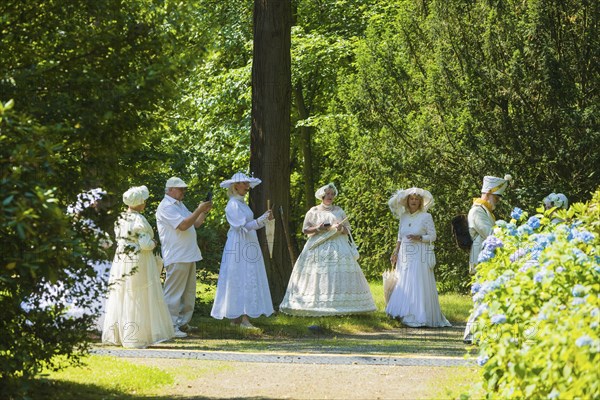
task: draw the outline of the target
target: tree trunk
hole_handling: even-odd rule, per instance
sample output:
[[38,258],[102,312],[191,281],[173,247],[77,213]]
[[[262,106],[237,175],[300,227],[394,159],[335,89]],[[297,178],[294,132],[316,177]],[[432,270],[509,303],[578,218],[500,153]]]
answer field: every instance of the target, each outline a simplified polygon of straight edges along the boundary
[[289,221],[290,157],[291,62],[291,0],[254,0],[254,41],[252,75],[252,114],[250,171],[263,182],[251,192],[250,204],[257,216],[266,210],[268,200],[270,200],[276,218],[274,247],[272,260],[269,255],[264,229],[259,230],[259,239],[263,251],[273,302],[277,307],[283,298],[292,269],[292,265],[279,210],[281,206],[285,216],[285,221]]
[[[302,152],[304,161],[303,166],[304,189],[305,205],[307,210],[315,205],[313,172],[312,163],[312,148],[311,150],[312,127],[306,126],[300,127],[301,133]],[[300,82],[295,86],[294,91],[298,113],[301,120],[305,120],[309,117],[309,113],[306,107],[302,90],[302,83]]]

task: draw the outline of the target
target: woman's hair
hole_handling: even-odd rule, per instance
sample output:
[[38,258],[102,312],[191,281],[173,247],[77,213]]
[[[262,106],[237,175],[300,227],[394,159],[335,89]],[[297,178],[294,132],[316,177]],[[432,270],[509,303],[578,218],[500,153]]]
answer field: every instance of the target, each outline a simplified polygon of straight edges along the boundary
[[228,187],[227,192],[228,197],[231,197],[239,194],[237,192],[234,188],[234,184],[233,184]]

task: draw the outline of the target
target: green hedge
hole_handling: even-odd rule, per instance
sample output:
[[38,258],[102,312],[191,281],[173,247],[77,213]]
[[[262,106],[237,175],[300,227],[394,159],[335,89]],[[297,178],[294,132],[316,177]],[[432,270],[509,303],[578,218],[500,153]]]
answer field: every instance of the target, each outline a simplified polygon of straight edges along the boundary
[[474,326],[475,337],[480,349],[478,364],[482,366],[483,379],[488,398],[600,399],[600,342],[599,338],[600,240],[600,188],[589,203],[575,203],[570,209],[557,211],[538,209],[538,214],[529,218],[526,212],[516,208],[511,215],[511,222],[497,221],[493,235],[488,238],[480,256],[481,261],[472,289],[475,313],[478,317]]

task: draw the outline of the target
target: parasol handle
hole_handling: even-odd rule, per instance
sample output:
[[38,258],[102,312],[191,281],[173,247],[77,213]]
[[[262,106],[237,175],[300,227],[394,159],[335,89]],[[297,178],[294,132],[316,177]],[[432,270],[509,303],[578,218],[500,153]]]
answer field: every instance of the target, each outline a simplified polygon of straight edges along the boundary
[[289,254],[292,266],[294,266],[296,260],[295,260],[293,248],[289,234],[288,229],[287,222],[284,214],[283,207],[280,205],[279,209],[281,217],[281,220],[283,227]]

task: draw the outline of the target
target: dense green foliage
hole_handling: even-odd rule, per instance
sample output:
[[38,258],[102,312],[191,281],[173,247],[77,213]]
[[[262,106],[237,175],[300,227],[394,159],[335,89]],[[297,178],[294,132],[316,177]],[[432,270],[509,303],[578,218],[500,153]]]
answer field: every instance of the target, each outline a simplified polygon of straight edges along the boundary
[[507,215],[509,203],[533,210],[545,195],[554,191],[564,192],[573,200],[581,200],[599,184],[596,166],[599,162],[600,146],[598,123],[599,66],[594,60],[600,54],[600,43],[597,36],[599,8],[598,2],[565,1],[453,2],[402,1],[387,2],[384,10],[371,16],[364,39],[358,40],[355,53],[355,73],[340,77],[335,100],[331,102],[328,118],[319,119],[317,137],[328,137],[327,155],[338,155],[322,166],[321,180],[334,179],[342,188],[340,201],[354,218],[358,241],[365,256],[363,264],[370,276],[376,276],[387,262],[396,229],[384,202],[396,188],[415,185],[430,190],[437,201],[432,211],[438,230],[437,252],[438,274],[442,289],[459,287],[467,283],[465,255],[451,242],[449,220],[458,213],[467,213],[472,197],[478,197],[482,176],[512,174],[517,183],[507,192],[506,205],[497,211],[499,216]]
[[[65,296],[72,300],[83,295],[90,299],[101,295],[101,287],[85,287],[75,288],[75,283],[86,276],[90,277],[94,272],[84,261],[83,257],[90,261],[102,258],[94,233],[87,230],[71,216],[67,216],[56,195],[56,190],[47,182],[56,178],[63,161],[64,143],[50,141],[47,130],[29,118],[13,113],[11,104],[0,105],[0,146],[1,162],[0,209],[1,213],[0,232],[2,239],[2,256],[0,264],[0,326],[0,381],[15,375],[29,376],[36,373],[42,365],[57,366],[53,361],[56,354],[64,354],[72,361],[76,361],[87,346],[86,332],[91,324],[91,318],[67,319],[61,317],[65,310],[65,304],[57,301]],[[40,283],[62,281],[62,286],[51,292]],[[80,306],[89,306],[89,300],[80,302]],[[49,301],[54,307],[44,307]]]
[[527,214],[516,209],[510,222],[498,221],[493,236],[486,239],[473,289],[477,320],[475,324],[475,339],[479,342],[480,352],[479,360],[489,398],[547,398],[592,399],[600,397],[600,372],[597,367],[600,362],[600,300],[600,188],[589,203],[576,203],[568,210],[553,214],[553,210],[527,218]]
[[[440,290],[468,290],[467,256],[451,242],[449,221],[455,214],[468,212],[472,197],[478,196],[482,175],[511,173],[516,179],[496,215],[506,218],[513,204],[532,211],[549,192],[564,192],[572,202],[584,200],[600,183],[596,165],[600,165],[599,110],[600,3],[586,0],[469,1],[351,0],[293,0],[295,25],[292,29],[292,61],[291,230],[297,252],[302,246],[301,221],[312,200],[310,185],[317,187],[333,180],[341,191],[337,202],[348,212],[361,253],[361,265],[369,278],[379,280],[394,245],[397,225],[385,203],[396,189],[415,185],[432,191],[437,204],[431,209],[438,232],[436,273]],[[94,240],[63,213],[78,192],[101,185],[112,196],[106,215],[93,216],[108,232],[120,207],[120,195],[129,185],[148,185],[151,194],[145,214],[151,222],[168,176],[178,175],[191,185],[185,201],[190,207],[203,199],[209,189],[215,191],[215,208],[198,234],[204,260],[199,264],[203,272],[217,272],[228,226],[222,211],[227,197],[217,184],[237,171],[249,169],[253,0],[192,0],[178,3],[170,0],[30,1],[0,1],[0,102],[14,101],[14,110],[4,115],[0,130],[2,141],[2,245],[9,249],[0,256],[1,283],[18,289],[9,297],[3,285],[2,298],[14,306],[44,278],[66,280],[68,268],[82,268],[79,255],[92,251]],[[14,328],[25,323],[24,315],[5,314],[9,335],[3,343],[42,339],[42,330],[51,326],[53,318],[48,318],[33,335],[19,336]],[[35,371],[37,357],[48,358],[31,350],[27,366],[19,364],[23,371]],[[34,241],[32,237],[42,219],[48,223]],[[75,347],[64,346],[55,352],[68,353]],[[59,252],[46,251],[52,243]]]
[[[180,79],[191,59],[198,59],[201,53],[194,45],[199,41],[189,19],[194,13],[183,4],[159,1],[130,1],[76,2],[42,1],[21,2],[8,0],[0,3],[0,86],[2,113],[0,124],[1,174],[0,201],[1,213],[0,298],[2,338],[0,344],[1,378],[34,375],[44,363],[51,363],[56,354],[65,354],[68,360],[75,361],[88,346],[91,317],[63,318],[64,306],[56,300],[67,294],[74,300],[86,297],[90,299],[101,295],[101,286],[78,289],[76,283],[95,273],[87,264],[108,256],[100,253],[99,239],[81,220],[65,214],[66,206],[75,201],[75,194],[99,185],[119,195],[130,182],[134,182],[139,160],[160,154],[152,150],[160,127],[172,105]],[[109,207],[107,215],[86,215],[112,233],[112,217],[122,207],[116,202]],[[53,292],[43,282],[61,282]]]

